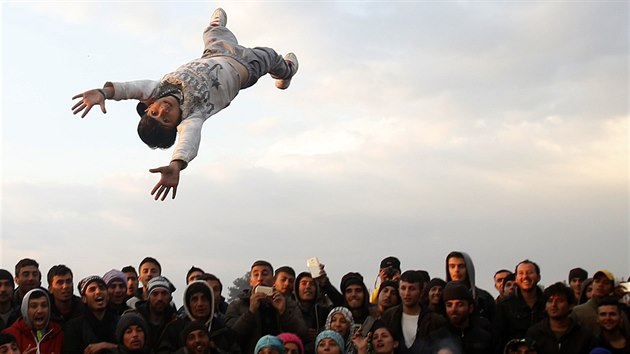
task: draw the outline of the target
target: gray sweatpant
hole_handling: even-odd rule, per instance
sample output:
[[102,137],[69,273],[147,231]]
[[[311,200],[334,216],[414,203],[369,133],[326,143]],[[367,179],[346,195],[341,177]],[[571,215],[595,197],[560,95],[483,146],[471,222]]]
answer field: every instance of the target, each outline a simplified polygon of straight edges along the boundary
[[235,36],[228,28],[221,26],[210,26],[204,31],[203,36],[205,47],[202,58],[206,58],[218,56],[227,56],[232,58],[243,64],[248,69],[249,77],[247,83],[241,89],[249,87],[255,84],[259,78],[268,73],[275,79],[283,79],[290,78],[292,74],[291,69],[286,63],[282,57],[271,48],[263,47],[247,48],[239,45]]

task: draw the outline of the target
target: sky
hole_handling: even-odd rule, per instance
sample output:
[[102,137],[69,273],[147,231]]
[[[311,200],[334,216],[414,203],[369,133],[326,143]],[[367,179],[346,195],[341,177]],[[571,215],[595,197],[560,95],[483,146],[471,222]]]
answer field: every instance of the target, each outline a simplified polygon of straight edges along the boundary
[[[619,278],[629,277],[628,168],[628,3],[624,1],[406,1],[54,2],[1,2],[2,36],[2,123],[0,267],[12,271],[19,258],[36,258],[44,274],[53,264],[68,264],[77,279],[139,262],[148,255],[161,261],[164,274],[182,290],[186,272],[193,264],[220,277],[226,288],[259,258],[305,272],[307,258],[318,257],[336,286],[345,272],[359,271],[372,289],[382,257],[396,255],[405,269],[426,269],[433,277],[445,277],[445,256],[453,250],[468,252],[475,265],[477,284],[494,294],[493,273],[528,258],[540,264],[543,285],[565,280],[570,269],[581,266],[591,273],[606,268]],[[171,150],[151,150],[137,138],[135,101],[106,102],[107,115],[94,108],[84,120],[71,114],[72,96],[110,81],[155,80],[202,53],[201,35],[215,7],[226,9],[229,27],[244,46],[265,46],[297,55],[301,67],[288,90],[278,90],[269,76],[239,93],[231,105],[205,122],[199,155],[182,174],[176,199],[157,203],[149,195],[158,178],[147,170],[169,163]]]

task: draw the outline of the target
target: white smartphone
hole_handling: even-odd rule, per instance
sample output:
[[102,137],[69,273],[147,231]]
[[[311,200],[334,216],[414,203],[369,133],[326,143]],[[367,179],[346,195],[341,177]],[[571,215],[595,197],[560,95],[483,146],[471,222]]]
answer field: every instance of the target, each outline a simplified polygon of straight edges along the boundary
[[273,292],[273,288],[268,286],[267,286],[260,285],[255,288],[255,293],[263,293],[268,296],[271,296]]
[[313,278],[318,278],[320,275],[321,270],[320,267],[320,263],[317,257],[312,257],[307,260],[307,266]]

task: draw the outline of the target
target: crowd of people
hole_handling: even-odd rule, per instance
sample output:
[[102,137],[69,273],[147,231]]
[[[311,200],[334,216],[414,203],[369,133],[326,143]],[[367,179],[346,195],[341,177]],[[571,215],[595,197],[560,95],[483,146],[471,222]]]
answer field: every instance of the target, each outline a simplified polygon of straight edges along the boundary
[[187,273],[182,306],[178,310],[171,299],[176,286],[162,274],[162,265],[153,257],[145,257],[137,267],[128,266],[74,281],[72,270],[60,263],[47,271],[47,289],[42,286],[42,275],[37,260],[26,258],[17,262],[13,275],[7,269],[0,269],[0,354],[343,354],[437,354],[566,353],[571,354],[630,353],[630,331],[629,314],[630,283],[615,284],[615,276],[605,269],[597,270],[590,278],[586,270],[579,268],[569,270],[567,279],[543,288],[539,285],[541,269],[534,261],[522,260],[512,270],[500,269],[493,275],[498,298],[476,285],[474,263],[466,252],[452,252],[445,258],[445,277],[432,277],[425,270],[404,270],[396,257],[386,257],[380,262],[378,283],[374,291],[369,291],[361,274],[351,271],[343,276],[338,288],[330,282],[323,264],[298,273],[289,265],[274,269],[270,262],[261,259],[251,264],[248,288],[229,304],[222,295],[223,285],[217,276],[194,266]]

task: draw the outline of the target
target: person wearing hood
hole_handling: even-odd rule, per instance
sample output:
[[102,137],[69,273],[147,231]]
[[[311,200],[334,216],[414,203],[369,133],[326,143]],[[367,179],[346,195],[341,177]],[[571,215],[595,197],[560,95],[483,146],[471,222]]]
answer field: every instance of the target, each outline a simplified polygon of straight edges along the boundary
[[345,307],[334,307],[329,313],[326,320],[325,329],[335,331],[344,339],[345,345],[343,353],[347,354],[351,354],[355,352],[355,348],[352,341],[352,338],[355,331],[355,323],[350,310]]
[[108,307],[107,287],[105,281],[99,276],[94,275],[83,278],[78,284],[78,289],[85,307],[82,315],[68,321],[64,327],[65,338],[63,347],[62,354],[95,354],[116,348],[116,339],[115,332],[119,317],[115,312]]
[[25,294],[20,308],[22,317],[20,318],[9,327],[3,330],[3,333],[7,333],[13,335],[16,339],[19,348],[23,353],[28,350],[32,350],[34,354],[57,354],[61,352],[64,340],[64,335],[61,326],[57,323],[50,320],[51,314],[49,294],[43,288],[33,288]]
[[151,351],[148,345],[147,338],[147,325],[143,318],[137,313],[130,311],[122,315],[117,325],[115,334],[118,345],[116,348],[111,351],[111,354],[151,354]]
[[159,342],[158,353],[172,353],[183,347],[187,346],[187,338],[181,335],[187,324],[196,321],[202,323],[205,329],[209,333],[210,347],[214,349],[220,349],[221,351],[232,352],[235,348],[234,336],[231,330],[226,327],[221,320],[214,316],[214,305],[215,297],[212,289],[205,280],[198,280],[190,282],[184,291],[183,301],[183,305],[185,317],[180,317],[168,323]]
[[343,305],[351,311],[355,323],[360,324],[364,322],[370,315],[376,316],[376,307],[369,304],[369,293],[361,274],[356,272],[349,272],[342,277],[340,288],[344,298]]
[[261,259],[252,263],[249,280],[250,288],[246,290],[235,300],[229,303],[225,318],[225,324],[235,332],[242,353],[247,354],[252,353],[257,340],[265,334],[276,335],[283,332],[296,333],[302,340],[307,338],[307,330],[300,311],[294,301],[287,301],[287,297],[273,287],[273,266],[268,262]]
[[302,272],[297,277],[295,283],[295,289],[293,293],[298,307],[302,314],[308,333],[308,337],[304,344],[306,348],[306,353],[314,353],[314,342],[317,335],[324,327],[328,313],[333,306],[329,299],[321,295],[319,284],[312,276],[309,272]]
[[455,281],[462,282],[470,291],[476,303],[475,313],[487,319],[491,322],[493,321],[496,307],[495,300],[491,294],[485,290],[478,288],[475,284],[475,269],[472,260],[468,254],[464,252],[454,251],[447,255],[446,260],[446,282]]

